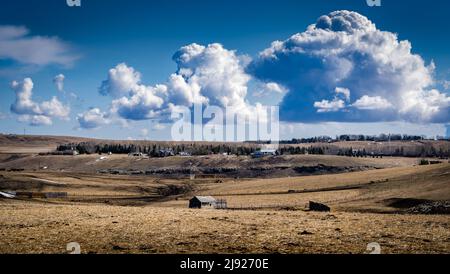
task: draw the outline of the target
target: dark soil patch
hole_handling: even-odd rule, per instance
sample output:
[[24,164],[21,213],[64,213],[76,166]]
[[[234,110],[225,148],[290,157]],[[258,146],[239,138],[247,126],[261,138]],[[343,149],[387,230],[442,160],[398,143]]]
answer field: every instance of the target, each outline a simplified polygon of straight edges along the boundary
[[408,198],[393,198],[385,200],[384,201],[384,202],[387,206],[400,209],[406,209],[420,205],[425,203],[432,202],[429,200],[422,199]]

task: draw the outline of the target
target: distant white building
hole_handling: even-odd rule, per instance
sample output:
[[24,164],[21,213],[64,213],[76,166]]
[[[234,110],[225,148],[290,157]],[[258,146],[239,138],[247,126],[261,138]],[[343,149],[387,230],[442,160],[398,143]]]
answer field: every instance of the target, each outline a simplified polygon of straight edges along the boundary
[[158,156],[161,157],[166,157],[175,156],[175,154],[173,150],[171,149],[161,149],[160,151],[159,149]]
[[73,150],[68,150],[62,151],[62,155],[70,155],[75,156],[79,155],[79,152],[77,150],[71,149]]
[[134,153],[129,153],[128,156],[131,157],[144,157],[144,154],[139,152],[132,152]]

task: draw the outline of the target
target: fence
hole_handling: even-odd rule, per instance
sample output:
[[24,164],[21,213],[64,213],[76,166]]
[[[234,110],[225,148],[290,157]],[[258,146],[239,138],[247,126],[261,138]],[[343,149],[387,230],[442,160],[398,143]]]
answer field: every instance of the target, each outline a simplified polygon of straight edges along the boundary
[[290,210],[294,211],[299,210],[305,210],[309,207],[306,203],[294,204],[283,204],[279,204],[256,205],[236,205],[228,207],[226,208],[229,210],[274,210],[272,209],[281,210]]
[[16,195],[18,197],[35,198],[53,199],[58,198],[66,198],[68,197],[68,193],[66,192],[17,192]]
[[228,208],[227,203],[227,201],[223,199],[218,199],[220,200],[216,200],[214,207],[216,209],[226,209]]

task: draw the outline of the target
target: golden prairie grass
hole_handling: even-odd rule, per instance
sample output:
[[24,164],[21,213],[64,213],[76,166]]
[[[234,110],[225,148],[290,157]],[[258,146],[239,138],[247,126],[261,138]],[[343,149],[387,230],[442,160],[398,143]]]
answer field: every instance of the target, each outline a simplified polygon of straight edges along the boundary
[[66,244],[70,242],[79,242],[83,253],[365,253],[367,244],[371,242],[377,242],[381,245],[383,253],[447,253],[450,249],[450,227],[447,216],[425,216],[347,213],[342,212],[324,213],[315,213],[299,211],[236,211],[214,210],[193,210],[177,208],[137,207],[125,207],[94,205],[55,205],[33,204],[18,202],[1,202],[0,213],[0,253],[65,253]]
[[[188,196],[175,200],[148,203],[137,206],[121,206],[107,205],[95,200],[83,203],[73,201],[17,200],[0,200],[0,253],[65,253],[66,243],[79,242],[83,253],[364,253],[368,243],[377,242],[381,245],[383,253],[450,253],[450,220],[448,215],[431,216],[427,215],[385,214],[368,213],[369,209],[391,211],[382,201],[393,197],[439,199],[450,199],[450,164],[440,164],[431,166],[398,168],[332,175],[260,180],[225,180],[223,184],[216,184],[211,181],[203,180],[188,181],[201,189],[198,193],[206,195],[214,194],[227,199],[230,206],[267,206],[280,205],[278,209],[248,210],[187,210]],[[141,177],[64,173],[41,172],[37,173],[4,173],[4,179],[26,183],[35,182],[31,179],[48,180],[44,187],[68,190],[71,195],[84,195],[139,196],[155,192],[158,187],[171,184],[187,184],[187,180],[160,180]],[[281,210],[282,207],[302,207],[310,200],[328,203],[332,208],[332,213],[317,213],[300,210],[294,211]],[[360,189],[325,191],[287,194],[289,190],[318,190],[329,187],[343,187],[351,185],[362,185]],[[364,213],[355,211],[366,209]]]
[[414,166],[390,168],[349,173],[314,176],[295,177],[272,179],[238,180],[231,181],[226,184],[211,185],[205,192],[212,193],[218,195],[249,194],[260,194],[276,192],[286,192],[290,190],[300,191],[305,190],[317,189],[335,187],[342,187],[352,185],[362,185],[374,182],[382,182],[387,180],[404,176],[420,176],[420,173],[428,172],[433,170],[450,169],[450,164],[439,164],[441,165],[423,166]]

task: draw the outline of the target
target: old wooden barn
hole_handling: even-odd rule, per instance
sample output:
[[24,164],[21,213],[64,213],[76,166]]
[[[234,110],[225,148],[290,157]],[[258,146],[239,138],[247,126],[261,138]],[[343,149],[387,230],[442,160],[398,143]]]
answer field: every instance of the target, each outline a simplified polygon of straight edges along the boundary
[[196,196],[189,200],[189,208],[200,208],[198,209],[205,208],[215,208],[215,207],[217,200],[214,198],[210,196]]

